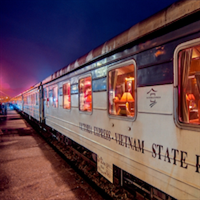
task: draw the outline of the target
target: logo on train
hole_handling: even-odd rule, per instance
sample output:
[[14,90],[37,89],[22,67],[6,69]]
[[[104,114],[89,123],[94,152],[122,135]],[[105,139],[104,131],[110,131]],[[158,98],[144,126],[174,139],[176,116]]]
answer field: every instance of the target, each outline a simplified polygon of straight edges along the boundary
[[147,95],[150,95],[146,98],[150,100],[150,104],[148,105],[152,108],[157,102],[157,99],[162,98],[160,96],[156,96],[157,91],[152,88],[151,89],[151,90],[147,92]]

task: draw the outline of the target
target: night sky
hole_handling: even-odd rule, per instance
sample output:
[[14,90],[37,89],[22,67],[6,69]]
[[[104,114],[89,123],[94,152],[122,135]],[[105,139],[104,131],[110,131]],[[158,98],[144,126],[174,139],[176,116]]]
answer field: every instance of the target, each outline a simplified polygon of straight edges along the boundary
[[12,97],[18,94],[44,79],[58,70],[69,64],[98,46],[129,28],[135,24],[145,19],[170,5],[178,0],[98,0],[8,0],[0,0],[0,96],[5,94]]

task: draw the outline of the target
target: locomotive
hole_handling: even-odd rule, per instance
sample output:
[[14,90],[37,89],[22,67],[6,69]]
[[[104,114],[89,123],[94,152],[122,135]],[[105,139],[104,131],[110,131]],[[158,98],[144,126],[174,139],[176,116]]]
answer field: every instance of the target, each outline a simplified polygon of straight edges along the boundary
[[135,25],[123,33],[113,38],[67,66],[61,69],[26,91],[13,98],[13,101],[21,112],[27,115],[33,120],[40,124],[58,131],[61,135],[67,137],[91,151],[96,155],[97,171],[112,183],[114,178],[114,169],[118,169],[120,173],[121,186],[125,184],[125,180],[136,186],[148,185],[151,197],[158,199],[200,199],[200,16],[200,1],[193,1],[183,0],[176,3],[145,20]]

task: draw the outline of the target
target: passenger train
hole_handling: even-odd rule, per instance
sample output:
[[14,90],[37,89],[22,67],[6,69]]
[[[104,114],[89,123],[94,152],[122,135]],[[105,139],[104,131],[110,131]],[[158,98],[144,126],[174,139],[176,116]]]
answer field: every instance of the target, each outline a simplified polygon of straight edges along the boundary
[[66,137],[88,149],[97,156],[97,171],[112,183],[114,179],[114,169],[119,169],[121,184],[125,185],[128,180],[135,186],[149,186],[150,196],[157,199],[200,199],[200,1],[192,0],[183,0],[175,3],[147,19],[135,25],[128,30],[105,43],[74,62],[56,72],[28,90],[20,94],[13,99],[19,110],[33,120],[37,121],[41,126],[45,126],[55,130]]

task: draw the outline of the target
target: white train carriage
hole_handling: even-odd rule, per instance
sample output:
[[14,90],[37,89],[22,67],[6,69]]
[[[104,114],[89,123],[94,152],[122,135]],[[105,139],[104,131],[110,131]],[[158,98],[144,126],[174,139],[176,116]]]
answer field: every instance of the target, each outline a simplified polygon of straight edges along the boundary
[[31,117],[39,122],[41,121],[41,110],[40,112],[41,104],[41,100],[39,91],[39,83],[32,88],[30,90],[26,91],[22,94],[23,100],[23,106],[22,111],[28,115],[30,119]]
[[[138,24],[111,40],[44,80],[41,84],[40,92],[44,94],[44,113],[40,107],[40,118],[50,127],[97,154],[97,171],[113,183],[113,169],[116,168],[122,171],[123,180],[129,181],[131,175],[152,187],[151,196],[159,196],[159,191],[163,191],[163,199],[167,198],[166,194],[178,199],[200,199],[200,17],[200,1],[186,1],[177,2],[165,10]],[[27,105],[24,100],[24,111],[39,120],[39,116],[34,115]],[[26,93],[30,96],[36,90]]]

